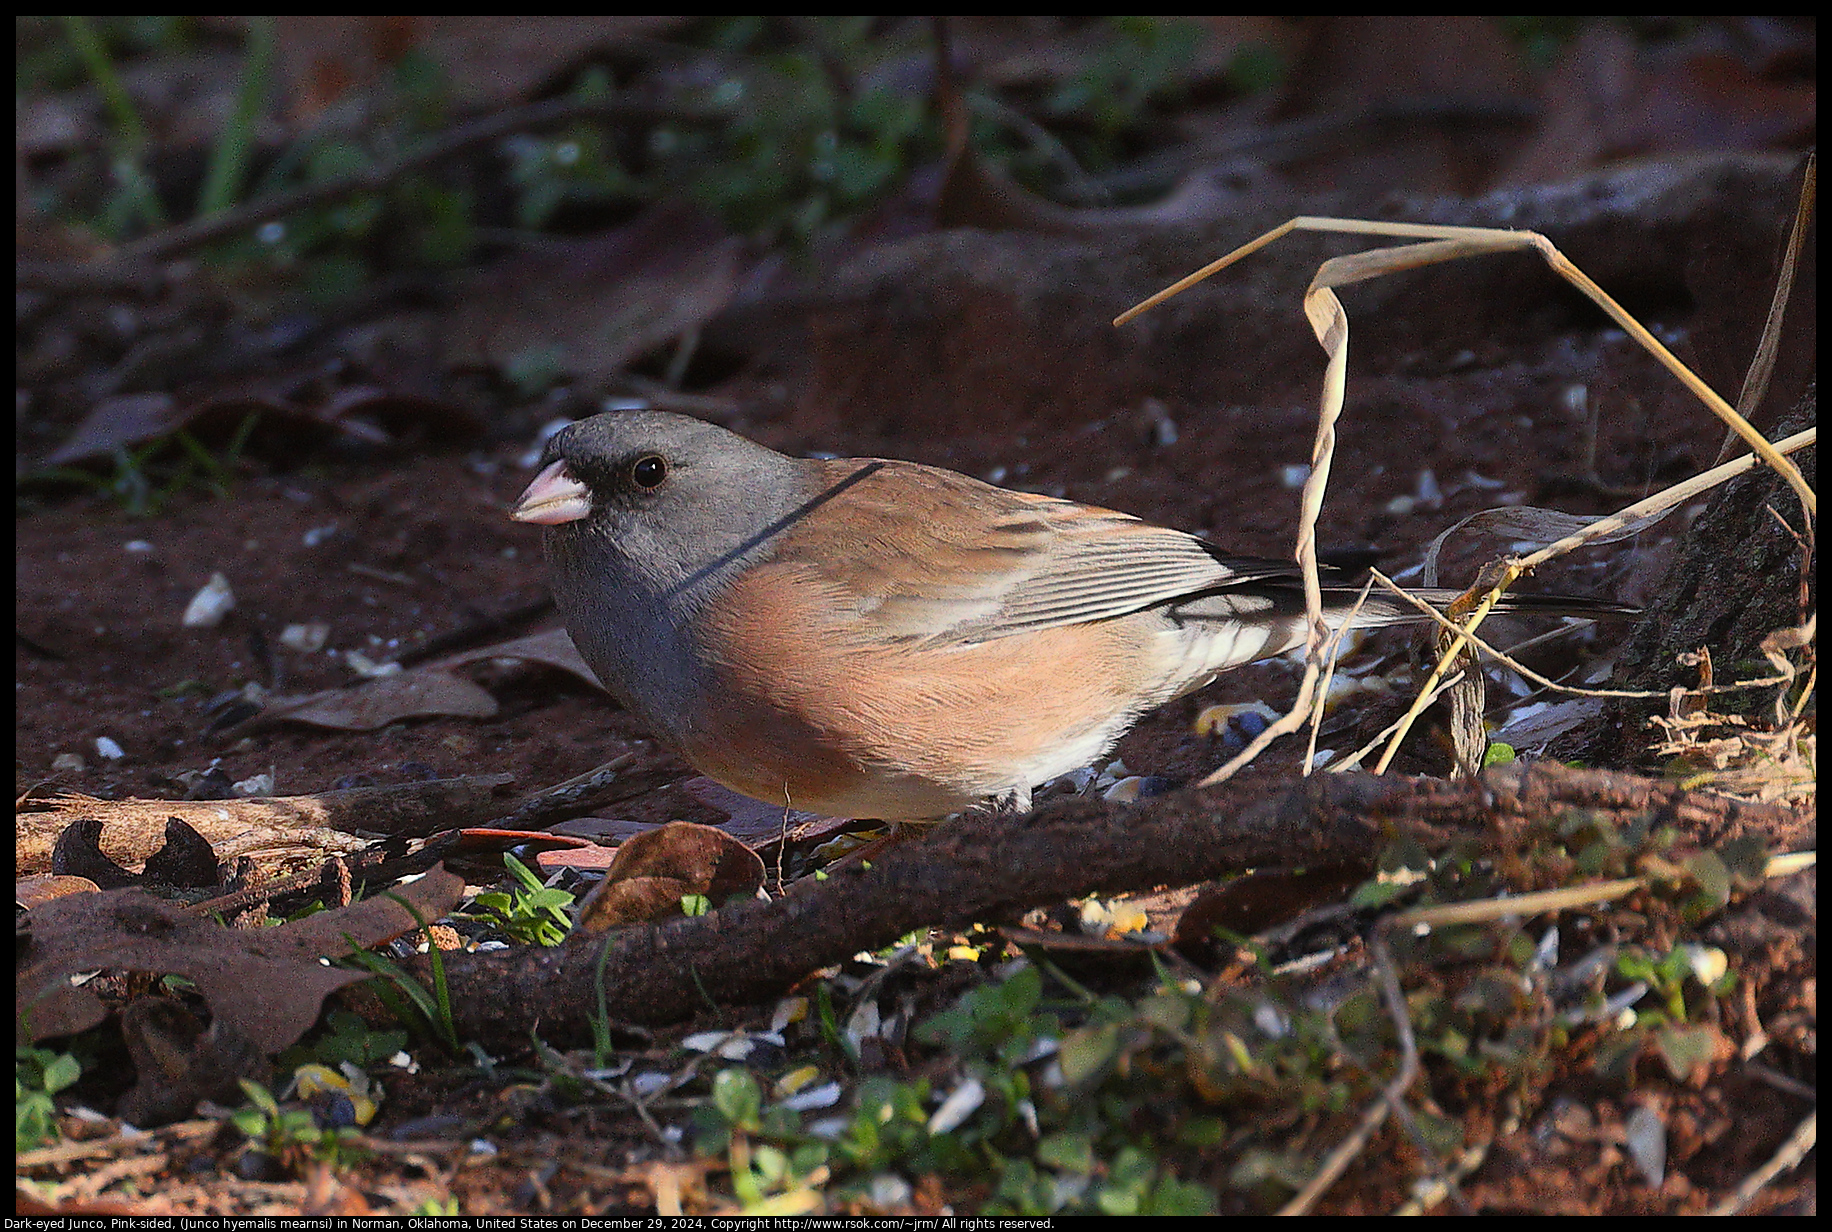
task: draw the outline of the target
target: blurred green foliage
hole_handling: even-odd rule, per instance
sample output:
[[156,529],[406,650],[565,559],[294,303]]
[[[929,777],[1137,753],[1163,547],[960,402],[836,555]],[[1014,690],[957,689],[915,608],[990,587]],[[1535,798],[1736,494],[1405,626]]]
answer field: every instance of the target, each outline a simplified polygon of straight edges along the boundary
[[[210,256],[246,286],[277,275],[319,301],[340,298],[386,270],[450,268],[473,258],[482,233],[500,224],[504,193],[511,226],[523,231],[602,229],[661,199],[691,199],[758,242],[801,250],[893,195],[914,168],[941,157],[943,139],[928,96],[934,39],[928,22],[857,16],[786,18],[739,16],[700,19],[680,35],[673,53],[648,66],[661,95],[682,105],[683,117],[635,129],[589,122],[506,138],[494,147],[504,164],[500,185],[479,165],[404,172],[380,189],[345,195],[215,245]],[[276,151],[251,149],[253,121],[276,97],[269,19],[250,19],[243,81],[194,202],[174,202],[172,184],[152,182],[147,127],[119,82],[127,62],[191,52],[226,37],[181,18],[18,19],[16,89],[19,97],[95,84],[103,91],[113,153],[105,199],[40,202],[57,213],[85,220],[112,239],[129,239],[174,218],[219,211],[239,201],[346,179],[408,152],[456,123],[445,69],[419,48],[408,49],[369,93],[364,130],[306,132]],[[1111,167],[1142,141],[1154,109],[1177,98],[1193,64],[1202,29],[1187,21],[1128,16],[1092,19],[1102,35],[1064,78],[1029,103],[1021,134],[981,115],[974,130],[985,151],[1035,187],[1050,189],[1065,149],[1089,172]],[[606,99],[617,91],[611,66],[590,62],[564,85],[579,100]],[[1242,85],[1275,81],[1279,67],[1265,56],[1242,54],[1237,65]],[[710,108],[722,118],[711,124],[686,116]]]

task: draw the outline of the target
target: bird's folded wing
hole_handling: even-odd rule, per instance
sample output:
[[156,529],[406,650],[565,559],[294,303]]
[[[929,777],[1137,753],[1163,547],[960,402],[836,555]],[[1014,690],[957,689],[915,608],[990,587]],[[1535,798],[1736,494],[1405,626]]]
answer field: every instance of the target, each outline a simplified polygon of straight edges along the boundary
[[845,506],[844,537],[823,542],[824,559],[800,559],[791,534],[778,562],[824,578],[880,637],[931,645],[983,641],[1048,627],[1114,618],[1214,588],[1296,572],[1289,562],[1222,558],[1211,546],[1186,533],[1146,523],[1129,515],[1053,498],[996,488],[948,471],[899,462],[884,462],[878,471],[858,479],[859,460],[831,461],[834,506]]

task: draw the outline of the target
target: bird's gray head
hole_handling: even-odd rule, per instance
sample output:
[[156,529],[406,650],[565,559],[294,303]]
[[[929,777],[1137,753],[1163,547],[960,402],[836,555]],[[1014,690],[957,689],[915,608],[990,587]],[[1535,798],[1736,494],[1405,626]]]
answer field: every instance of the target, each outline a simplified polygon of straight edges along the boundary
[[511,516],[547,526],[546,549],[555,569],[585,568],[604,573],[604,582],[657,594],[678,588],[691,589],[739,561],[768,550],[769,530],[809,498],[809,480],[801,463],[710,423],[665,412],[634,411],[601,414],[569,425],[548,440],[540,472],[522,496]]

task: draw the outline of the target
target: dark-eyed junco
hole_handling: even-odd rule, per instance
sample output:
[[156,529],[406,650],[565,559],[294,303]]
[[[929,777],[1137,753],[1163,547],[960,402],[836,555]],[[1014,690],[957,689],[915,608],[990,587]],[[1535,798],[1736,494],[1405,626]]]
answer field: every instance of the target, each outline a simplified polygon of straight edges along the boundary
[[[705,775],[756,799],[826,814],[900,821],[936,818],[986,801],[1025,806],[1032,787],[1095,761],[1147,711],[1210,682],[1220,671],[1291,649],[1306,637],[1298,566],[1288,561],[1235,557],[1192,535],[1072,501],[1002,489],[950,471],[893,459],[792,459],[711,424],[664,412],[621,412],[581,420],[556,433],[512,517],[543,526],[555,597],[573,640],[604,686]],[[1373,627],[1421,619],[1415,610],[1374,591],[1354,623]],[[1616,604],[1516,595],[1505,604],[1517,610],[1620,612]],[[1325,617],[1344,622],[1359,587],[1325,586]],[[1445,604],[1456,592],[1428,591],[1426,600]]]

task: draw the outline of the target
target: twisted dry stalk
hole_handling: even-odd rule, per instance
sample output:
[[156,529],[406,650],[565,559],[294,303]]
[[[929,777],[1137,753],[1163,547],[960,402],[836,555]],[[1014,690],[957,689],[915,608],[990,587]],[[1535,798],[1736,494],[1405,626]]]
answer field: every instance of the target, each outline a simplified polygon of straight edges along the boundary
[[1752,448],[1752,456],[1714,469],[1618,512],[1525,557],[1504,562],[1498,581],[1478,596],[1413,705],[1401,719],[1375,771],[1385,771],[1415,718],[1428,706],[1449,668],[1469,645],[1471,636],[1509,585],[1541,563],[1656,516],[1761,461],[1775,469],[1798,495],[1809,519],[1816,517],[1816,496],[1786,454],[1817,439],[1811,430],[1789,438],[1784,450],[1769,441],[1543,235],[1528,231],[1299,216],[1264,234],[1144,300],[1114,319],[1117,327],[1295,230],[1386,236],[1425,241],[1352,254],[1323,261],[1305,294],[1303,307],[1327,359],[1310,472],[1301,494],[1296,558],[1302,572],[1310,628],[1305,671],[1291,710],[1261,732],[1245,749],[1202,781],[1203,787],[1227,780],[1279,737],[1299,730],[1313,710],[1329,634],[1322,618],[1314,532],[1327,486],[1346,386],[1348,317],[1333,288],[1450,260],[1521,250],[1535,251],[1556,272],[1593,301]]

